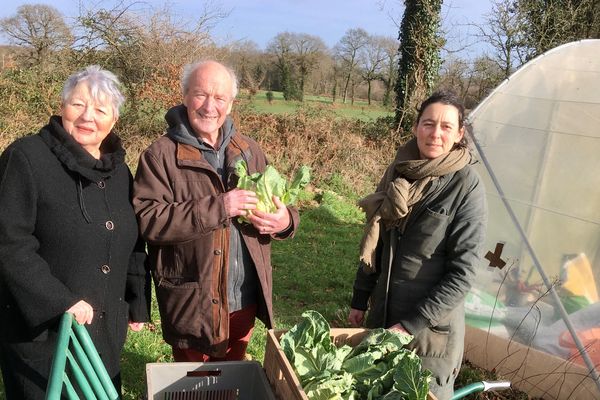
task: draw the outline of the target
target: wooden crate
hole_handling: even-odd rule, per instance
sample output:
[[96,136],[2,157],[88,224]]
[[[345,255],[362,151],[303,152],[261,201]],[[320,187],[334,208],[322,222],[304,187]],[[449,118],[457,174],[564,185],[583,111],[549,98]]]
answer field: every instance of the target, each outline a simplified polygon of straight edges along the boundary
[[[271,330],[267,331],[267,339],[263,367],[270,383],[277,398],[281,400],[309,400],[301,385],[292,367],[279,344],[279,339],[287,330]],[[341,346],[346,344],[352,347],[357,346],[369,331],[367,329],[355,328],[333,328],[331,331],[331,337],[336,346]],[[431,393],[427,396],[429,400],[437,400]]]

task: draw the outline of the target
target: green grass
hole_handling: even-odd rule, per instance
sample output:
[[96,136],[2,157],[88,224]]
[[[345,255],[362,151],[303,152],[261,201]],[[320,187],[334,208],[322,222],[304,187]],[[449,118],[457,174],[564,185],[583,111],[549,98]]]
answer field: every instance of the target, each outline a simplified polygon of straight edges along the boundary
[[[289,114],[293,113],[299,108],[306,104],[318,105],[331,110],[340,117],[361,119],[366,121],[376,119],[381,117],[394,115],[391,111],[373,102],[369,106],[365,100],[357,100],[352,106],[349,99],[344,105],[340,97],[333,103],[331,98],[322,96],[304,96],[304,102],[294,101],[285,101],[281,92],[273,92],[274,96],[272,103],[267,102],[266,91],[260,91],[252,98],[251,103],[255,111],[261,113],[284,114]],[[244,98],[244,94],[240,94],[240,98]]]

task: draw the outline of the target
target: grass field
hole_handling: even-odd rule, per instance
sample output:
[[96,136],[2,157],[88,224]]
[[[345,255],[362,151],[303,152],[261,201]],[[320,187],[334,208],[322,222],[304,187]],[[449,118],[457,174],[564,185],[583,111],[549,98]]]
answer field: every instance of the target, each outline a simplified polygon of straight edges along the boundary
[[[282,114],[295,112],[298,108],[304,105],[308,105],[317,106],[334,111],[337,116],[348,118],[354,118],[364,120],[371,120],[387,116],[392,116],[393,112],[374,102],[369,106],[365,100],[357,100],[352,105],[348,99],[345,105],[339,97],[334,104],[330,97],[316,96],[304,96],[304,102],[294,101],[285,101],[281,92],[273,92],[273,101],[269,104],[265,91],[259,91],[251,100],[252,106],[256,112],[265,113]],[[247,96],[242,93],[237,98],[247,102]]]

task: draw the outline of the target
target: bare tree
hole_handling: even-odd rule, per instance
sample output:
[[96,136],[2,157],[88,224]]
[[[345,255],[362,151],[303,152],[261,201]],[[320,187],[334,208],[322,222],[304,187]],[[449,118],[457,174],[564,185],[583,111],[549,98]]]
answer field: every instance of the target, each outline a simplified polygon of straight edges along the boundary
[[521,16],[515,6],[513,0],[496,0],[492,2],[491,11],[485,15],[484,25],[475,25],[479,32],[478,37],[489,44],[494,49],[494,53],[490,58],[503,72],[505,78],[509,77],[515,69],[523,63],[525,58],[522,52],[523,49],[522,44],[523,36]]
[[388,38],[384,38],[382,45],[386,56],[384,63],[383,62],[382,74],[380,78],[384,84],[385,90],[383,100],[384,106],[390,106],[392,94],[397,79],[399,54],[398,50],[399,46],[399,41],[390,37]]
[[303,100],[306,81],[309,75],[318,65],[321,56],[326,50],[326,46],[322,40],[322,39],[317,36],[306,34],[292,34],[292,44],[295,50],[295,57],[299,75],[299,90],[300,100]]
[[474,60],[469,75],[470,84],[469,85],[469,91],[465,97],[465,106],[469,108],[477,104],[495,88],[504,78],[503,73],[504,71],[499,68],[498,64],[485,55]]
[[451,57],[446,59],[441,68],[440,75],[440,79],[438,85],[440,87],[452,89],[454,91],[464,100],[472,84],[471,75],[471,66],[469,62],[461,58]]
[[50,5],[38,4],[29,5],[27,4],[18,7],[16,15],[6,18],[0,19],[0,30],[8,39],[13,44],[26,50],[29,63],[35,65],[42,65],[47,62],[50,55],[54,52],[67,48],[72,44],[73,38],[70,30],[59,11]]
[[[101,63],[119,74],[123,83],[129,92],[130,106],[137,107],[137,98],[151,87],[155,91],[166,85],[176,88],[181,66],[186,63],[208,55],[216,56],[210,34],[210,30],[216,20],[224,17],[228,13],[206,9],[191,22],[187,23],[182,17],[176,15],[166,6],[162,9],[145,14],[135,10],[136,3],[123,1],[110,9],[97,8],[87,9],[81,5],[79,18],[79,36],[76,43],[78,63]],[[166,90],[174,96],[179,97],[178,91]],[[165,101],[176,100],[165,97]]]
[[266,50],[268,53],[275,57],[276,62],[276,66],[279,72],[280,78],[280,84],[285,100],[292,100],[298,98],[298,89],[295,81],[293,77],[294,70],[293,39],[293,34],[289,32],[284,32],[276,35],[268,44]]
[[317,55],[317,59],[315,68],[311,72],[305,84],[305,93],[308,93],[324,95],[330,95],[332,92],[334,83],[333,68],[334,60],[328,50]]
[[234,65],[240,78],[240,87],[247,89],[249,98],[251,98],[256,94],[267,77],[268,69],[266,64],[268,59],[262,53],[255,42],[251,41],[245,41],[236,44],[234,48],[229,49],[230,64]]
[[367,82],[367,96],[368,104],[371,105],[371,87],[373,81],[381,79],[383,72],[384,64],[388,55],[386,51],[386,42],[387,38],[382,36],[373,36],[369,35],[366,43],[362,50],[363,56],[359,58],[362,62],[361,68],[363,81]]
[[286,100],[294,99],[302,101],[303,99],[305,88],[308,78],[312,71],[316,69],[326,51],[326,46],[322,40],[316,36],[303,33],[297,33],[285,32],[277,34],[275,38],[270,41],[267,47],[267,52],[275,56],[277,60],[277,67],[280,72],[281,82],[281,87]]
[[354,75],[359,64],[360,51],[367,43],[369,34],[363,29],[358,28],[354,29],[349,29],[335,46],[334,49],[335,56],[341,61],[345,76],[344,80],[345,80],[343,91],[343,103],[346,103],[350,83],[355,84]]

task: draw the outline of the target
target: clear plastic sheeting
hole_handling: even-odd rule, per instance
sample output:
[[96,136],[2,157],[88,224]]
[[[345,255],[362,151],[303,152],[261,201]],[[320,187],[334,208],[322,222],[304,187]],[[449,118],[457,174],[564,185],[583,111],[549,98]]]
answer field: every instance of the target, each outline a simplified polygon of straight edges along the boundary
[[[600,383],[597,372],[600,366],[600,40],[585,40],[560,46],[527,63],[495,89],[468,117],[473,129],[475,146],[480,161],[477,166],[486,186],[489,214],[486,255],[473,290],[466,299],[467,324],[495,336],[559,358],[568,366],[574,364],[584,367],[584,377],[592,381],[593,398],[600,398]],[[545,384],[568,378],[568,372],[559,377],[539,364],[530,373],[553,375]],[[546,398],[571,398],[560,388],[546,391]],[[523,372],[519,378],[526,379],[527,372]],[[544,391],[544,382],[536,384]]]

